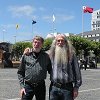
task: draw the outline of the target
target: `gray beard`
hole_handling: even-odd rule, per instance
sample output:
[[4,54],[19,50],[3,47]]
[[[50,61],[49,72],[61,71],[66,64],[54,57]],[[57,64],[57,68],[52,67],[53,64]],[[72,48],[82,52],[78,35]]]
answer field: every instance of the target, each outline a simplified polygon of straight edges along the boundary
[[66,84],[68,78],[67,69],[68,61],[67,50],[66,46],[61,47],[57,46],[56,45],[55,52],[54,60],[53,73],[53,77],[54,81],[56,81],[62,83],[63,83],[63,80]]
[[33,51],[37,53],[40,52],[41,49],[39,48],[34,48],[33,46]]
[[68,62],[68,57],[67,50],[66,46],[61,47],[57,46],[56,45],[55,52],[55,58],[54,59],[57,64],[61,64],[66,65]]

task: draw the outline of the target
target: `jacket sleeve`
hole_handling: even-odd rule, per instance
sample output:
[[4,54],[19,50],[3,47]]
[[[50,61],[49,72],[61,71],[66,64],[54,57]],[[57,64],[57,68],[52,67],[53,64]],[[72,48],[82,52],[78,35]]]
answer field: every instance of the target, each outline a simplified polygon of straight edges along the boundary
[[25,71],[25,67],[24,54],[21,59],[21,63],[20,64],[17,72],[20,85],[21,88],[24,88],[24,83]]
[[49,55],[47,55],[48,59],[48,64],[47,69],[49,74],[51,74],[52,68],[51,60],[50,59]]
[[72,60],[72,67],[74,79],[74,88],[78,89],[81,85],[82,83],[82,79],[81,72],[79,67],[78,60],[75,54],[74,53]]

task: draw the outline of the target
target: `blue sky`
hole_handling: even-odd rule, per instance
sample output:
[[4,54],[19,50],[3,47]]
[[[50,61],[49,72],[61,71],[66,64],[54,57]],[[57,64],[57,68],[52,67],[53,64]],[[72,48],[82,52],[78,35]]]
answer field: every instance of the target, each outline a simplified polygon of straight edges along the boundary
[[[38,35],[42,36],[45,38],[47,34],[53,32],[53,28],[56,32],[65,33],[75,33],[77,34],[82,32],[82,6],[88,6],[94,8],[94,10],[96,10],[100,9],[100,0],[2,0],[2,2],[0,2],[0,42],[3,41],[14,43],[16,38],[16,42],[19,41],[29,40],[33,38],[33,36]],[[83,15],[84,27],[84,31],[90,31],[91,29],[91,14],[87,13],[84,13]],[[53,25],[52,19],[53,13],[55,17],[55,20]],[[36,21],[37,23],[32,25],[32,19]],[[16,31],[16,24],[20,25],[19,26],[19,27]],[[54,28],[53,27],[54,25]]]

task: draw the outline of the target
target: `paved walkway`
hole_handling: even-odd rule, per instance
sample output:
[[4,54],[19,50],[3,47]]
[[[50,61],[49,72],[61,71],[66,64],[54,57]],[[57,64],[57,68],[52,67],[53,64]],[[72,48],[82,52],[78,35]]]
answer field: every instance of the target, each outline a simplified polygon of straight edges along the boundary
[[[100,100],[100,83],[99,85],[100,81],[100,67],[99,65],[98,69],[93,69],[81,70],[82,74],[83,83],[79,90],[79,96],[74,100]],[[0,69],[0,100],[20,100],[19,93],[20,88],[17,76],[17,68],[12,68],[14,69],[10,68],[6,68],[4,69]],[[49,80],[49,74],[46,80],[47,93],[46,94],[46,100],[48,100],[48,94],[50,81]],[[35,100],[35,99],[36,98],[32,99]]]

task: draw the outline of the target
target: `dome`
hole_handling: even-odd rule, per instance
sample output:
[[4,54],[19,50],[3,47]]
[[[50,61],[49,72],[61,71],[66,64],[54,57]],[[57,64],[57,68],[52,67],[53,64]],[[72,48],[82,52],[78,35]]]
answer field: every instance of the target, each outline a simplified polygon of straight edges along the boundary
[[52,38],[56,37],[52,34],[48,34],[46,37],[46,39],[48,38]]

